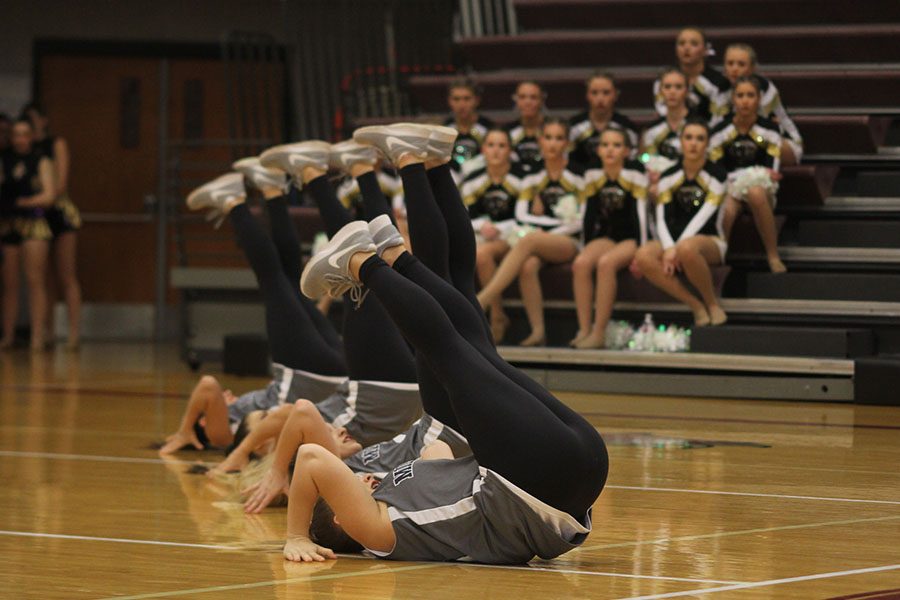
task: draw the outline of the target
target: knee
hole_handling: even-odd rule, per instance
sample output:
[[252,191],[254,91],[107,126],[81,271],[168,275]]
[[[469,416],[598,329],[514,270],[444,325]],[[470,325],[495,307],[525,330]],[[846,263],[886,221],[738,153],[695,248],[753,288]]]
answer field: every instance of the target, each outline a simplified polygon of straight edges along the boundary
[[609,255],[603,255],[598,259],[596,264],[598,272],[601,272],[605,274],[615,273],[617,270],[617,266],[616,261],[612,259]]
[[572,269],[575,274],[580,275],[585,275],[591,273],[593,267],[593,263],[582,254],[575,258],[572,264]]
[[658,262],[654,252],[646,247],[642,247],[636,252],[635,259],[641,271],[651,267]]
[[220,389],[220,385],[216,377],[209,375],[205,375],[200,378],[197,387],[208,390],[216,390],[216,391]]
[[309,415],[313,412],[317,411],[315,405],[310,401],[306,399],[299,399],[294,403],[293,410],[294,414]]
[[478,246],[476,253],[476,267],[482,268],[483,267],[490,266],[494,261],[493,255],[487,249],[482,246]]
[[676,245],[676,256],[679,261],[691,260],[693,258],[698,255],[698,251],[694,244],[690,243],[680,243]]
[[541,261],[536,257],[531,257],[524,262],[520,271],[520,276],[528,276],[533,277],[537,275],[541,267]]

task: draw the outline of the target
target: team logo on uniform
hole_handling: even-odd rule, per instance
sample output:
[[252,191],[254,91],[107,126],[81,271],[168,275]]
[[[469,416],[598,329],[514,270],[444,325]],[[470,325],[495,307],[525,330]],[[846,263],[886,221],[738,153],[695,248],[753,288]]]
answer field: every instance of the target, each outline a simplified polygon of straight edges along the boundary
[[558,186],[551,186],[540,192],[540,199],[544,208],[544,214],[548,214],[552,212],[559,200],[566,194],[565,190]]
[[12,169],[12,174],[13,178],[17,180],[21,180],[26,174],[27,168],[24,162],[19,161]]
[[468,138],[458,138],[455,145],[453,154],[460,163],[473,157],[478,153],[478,144],[474,139]]
[[531,140],[520,143],[515,149],[520,161],[527,163],[537,162],[541,159],[540,148],[537,142]]
[[621,188],[612,184],[601,189],[599,193],[600,205],[600,209],[604,216],[607,217],[620,210],[624,207],[626,199],[626,192]]
[[415,461],[408,461],[395,468],[392,472],[393,481],[394,487],[398,486],[405,481],[414,477],[413,465]]
[[380,458],[380,444],[363,449],[362,454],[362,461],[364,465],[368,465],[372,462]]
[[679,158],[681,153],[677,138],[673,138],[664,139],[659,146],[658,151],[659,154],[668,158],[675,160]]
[[757,150],[757,146],[751,139],[741,139],[736,141],[728,148],[727,153],[737,167],[741,167],[753,165]]
[[701,206],[705,200],[706,192],[698,185],[692,183],[684,185],[675,192],[674,197],[677,204],[686,212],[692,212],[697,207]]
[[498,189],[493,189],[485,193],[482,198],[483,210],[495,221],[513,217],[510,213],[512,198],[504,190]]

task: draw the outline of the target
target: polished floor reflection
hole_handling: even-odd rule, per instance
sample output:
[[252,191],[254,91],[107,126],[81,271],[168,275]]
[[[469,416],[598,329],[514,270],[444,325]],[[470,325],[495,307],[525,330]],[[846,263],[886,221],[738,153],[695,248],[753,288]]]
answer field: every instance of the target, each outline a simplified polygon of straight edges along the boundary
[[[537,561],[522,567],[382,562],[359,557],[312,565],[285,563],[279,553],[286,518],[283,507],[252,518],[243,514],[232,484],[188,473],[192,463],[219,461],[217,454],[191,452],[163,462],[149,446],[174,428],[196,376],[179,363],[174,348],[131,345],[86,345],[79,354],[0,353],[0,598],[300,598],[666,598],[673,597],[790,598],[887,597],[900,587],[900,408],[804,403],[710,400],[565,394],[561,397],[592,420],[610,443],[610,483],[594,508],[594,531],[582,548],[552,561]],[[262,379],[223,378],[237,392],[263,385]]]

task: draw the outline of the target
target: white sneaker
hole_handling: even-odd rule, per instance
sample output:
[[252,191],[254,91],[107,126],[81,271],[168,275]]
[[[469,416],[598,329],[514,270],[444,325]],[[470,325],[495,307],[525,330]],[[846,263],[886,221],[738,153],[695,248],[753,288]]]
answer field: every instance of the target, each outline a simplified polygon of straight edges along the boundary
[[400,245],[404,245],[404,240],[388,215],[382,214],[368,223],[368,228],[376,248],[376,252],[380,257],[386,249]]
[[239,173],[228,173],[217,178],[192,191],[188,196],[186,200],[187,207],[192,210],[199,210],[208,209],[207,220],[214,221],[214,225],[217,229],[234,206],[243,202],[246,194],[243,181],[243,176]]
[[375,252],[375,247],[366,221],[355,221],[346,225],[326,244],[322,250],[308,261],[301,276],[300,287],[303,294],[312,299],[318,299],[325,294],[337,299],[349,290],[350,296],[359,306],[365,297],[361,283],[350,276],[349,265],[351,257],[358,252]]
[[288,174],[298,183],[302,181],[302,171],[304,167],[313,167],[324,171],[328,170],[328,158],[331,148],[328,142],[314,140],[304,142],[282,145],[268,149],[260,155],[260,162],[264,167],[278,169]]
[[247,157],[239,160],[232,164],[232,168],[240,173],[258,189],[266,187],[281,189],[285,187],[286,181],[284,172],[279,169],[273,169],[265,167],[261,164],[259,157]]
[[401,124],[419,128],[428,132],[428,141],[426,147],[427,155],[426,160],[441,160],[446,161],[450,159],[452,155],[455,141],[458,136],[458,131],[450,127],[438,125],[415,123],[403,123]]
[[377,161],[379,157],[377,150],[371,146],[362,145],[352,140],[346,141],[331,145],[329,157],[329,166],[334,169],[343,172],[348,172],[353,165],[357,164],[374,165]]
[[354,133],[353,138],[358,144],[373,146],[396,165],[404,154],[423,160],[428,156],[427,146],[430,132],[422,126],[404,123],[385,126],[370,126],[357,129]]

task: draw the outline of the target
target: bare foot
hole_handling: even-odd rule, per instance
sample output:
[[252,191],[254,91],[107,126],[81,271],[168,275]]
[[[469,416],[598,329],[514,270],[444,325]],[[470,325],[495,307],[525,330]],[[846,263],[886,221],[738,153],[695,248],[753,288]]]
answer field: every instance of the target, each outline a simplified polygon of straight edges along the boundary
[[590,335],[590,331],[581,331],[579,330],[575,337],[571,340],[568,345],[573,348],[577,348],[579,343]]
[[779,258],[775,257],[776,258],[769,258],[768,261],[769,267],[771,272],[776,274],[781,273],[787,272],[787,269],[783,262]]
[[695,327],[704,327],[709,325],[711,320],[710,316],[704,306],[693,311],[694,317],[694,323]]
[[159,450],[159,455],[164,455],[173,453],[187,446],[192,446],[198,450],[203,450],[203,445],[198,439],[194,431],[192,430],[188,432],[183,432],[179,431],[167,437],[166,442]]
[[288,538],[285,543],[283,554],[286,560],[297,562],[322,562],[328,559],[336,559],[337,557],[332,550],[318,545],[307,538]]
[[546,339],[544,330],[535,330],[526,338],[519,344],[522,347],[532,347],[541,346],[545,345]]
[[605,345],[605,336],[602,334],[594,334],[592,333],[578,342],[575,347],[579,349],[602,349]]
[[495,317],[492,313],[490,326],[494,343],[499,344],[503,339],[510,324],[510,319],[505,314],[501,314]]
[[709,308],[710,324],[714,326],[718,326],[723,324],[727,322],[728,318],[726,313],[722,310],[720,306],[715,305],[710,307]]

